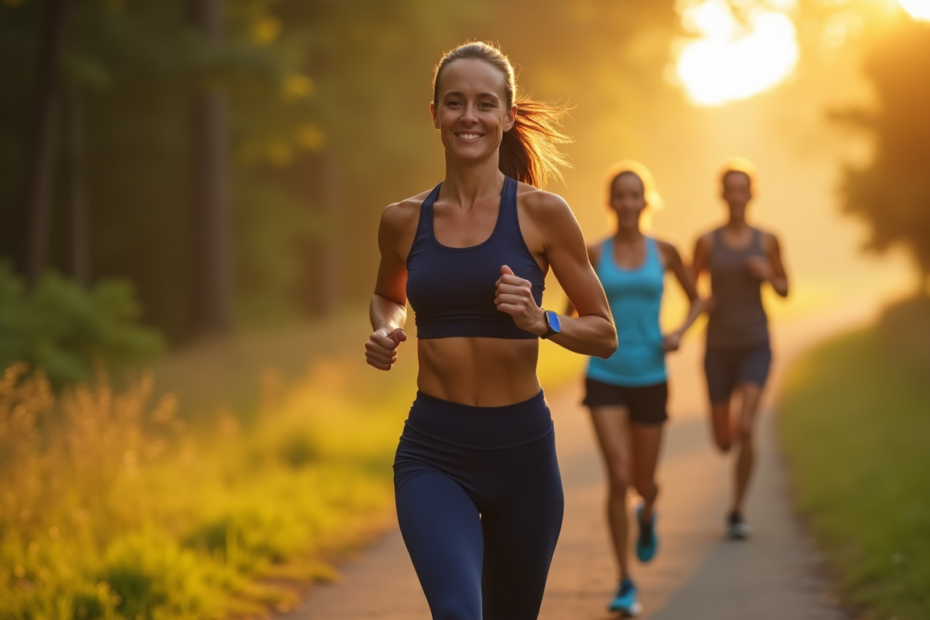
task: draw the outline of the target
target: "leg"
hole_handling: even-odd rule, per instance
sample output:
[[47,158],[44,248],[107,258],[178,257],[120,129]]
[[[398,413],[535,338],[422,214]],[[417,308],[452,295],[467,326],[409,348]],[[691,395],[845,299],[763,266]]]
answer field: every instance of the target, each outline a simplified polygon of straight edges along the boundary
[[743,505],[754,465],[755,448],[754,441],[754,427],[763,389],[768,376],[772,358],[770,346],[766,343],[751,348],[742,355],[739,364],[739,380],[741,396],[741,405],[738,423],[738,435],[740,447],[736,465],[733,510],[739,513]]
[[481,576],[483,557],[483,539],[478,509],[460,485],[440,472],[426,472],[407,480],[396,489],[397,514],[401,532],[425,594],[434,620],[481,620]]
[[630,427],[631,441],[631,477],[634,488],[643,499],[643,508],[641,514],[644,524],[651,519],[653,510],[658,494],[658,486],[655,481],[655,477],[663,433],[664,424],[648,424],[632,423]]
[[724,453],[728,452],[733,443],[733,434],[730,403],[733,389],[736,384],[738,368],[731,351],[708,347],[705,354],[704,366],[710,402],[712,435],[716,446]]
[[621,579],[630,576],[628,546],[627,490],[630,479],[629,414],[626,406],[600,406],[591,408],[591,417],[603,458],[608,479],[607,516],[616,558]]
[[554,433],[542,439],[516,447],[485,453],[485,503],[482,507],[482,525],[484,536],[484,558],[482,582],[483,606],[483,620],[537,620],[550,565],[561,527],[564,504],[561,480],[555,453]]
[[754,465],[755,456],[754,433],[754,424],[762,392],[762,387],[754,383],[744,383],[740,386],[741,400],[738,437],[739,441],[739,450],[735,470],[735,491],[732,510],[741,513]]

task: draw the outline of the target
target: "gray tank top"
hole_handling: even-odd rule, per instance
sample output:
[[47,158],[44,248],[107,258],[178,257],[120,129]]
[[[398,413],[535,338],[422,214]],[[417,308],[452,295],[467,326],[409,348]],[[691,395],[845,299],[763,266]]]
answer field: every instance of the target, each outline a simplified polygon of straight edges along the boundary
[[762,242],[762,232],[754,228],[752,240],[745,249],[734,250],[725,245],[720,228],[712,232],[713,244],[709,260],[709,271],[711,279],[711,289],[716,301],[715,308],[710,312],[707,329],[707,343],[708,347],[731,348],[750,346],[768,343],[769,338],[766,314],[761,299],[761,281],[750,273],[745,262],[751,256],[767,257]]

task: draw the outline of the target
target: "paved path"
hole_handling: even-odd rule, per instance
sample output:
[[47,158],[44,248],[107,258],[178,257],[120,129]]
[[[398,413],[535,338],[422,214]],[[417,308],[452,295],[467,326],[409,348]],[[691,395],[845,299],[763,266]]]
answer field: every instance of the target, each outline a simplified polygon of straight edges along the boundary
[[[749,542],[723,541],[723,521],[730,485],[731,459],[712,451],[704,410],[704,389],[698,373],[700,346],[693,341],[670,361],[673,382],[671,420],[660,466],[661,499],[659,528],[663,548],[650,566],[634,565],[634,577],[640,585],[645,615],[653,620],[745,620],[841,620],[847,617],[832,603],[816,557],[790,510],[783,468],[775,442],[772,406],[767,406],[760,424],[759,466],[746,512],[755,534]],[[603,609],[616,581],[603,514],[604,486],[602,468],[585,411],[578,404],[581,397],[578,383],[548,396],[555,420],[566,499],[565,519],[540,616],[541,620],[607,619],[613,617]],[[398,531],[393,531],[342,569],[342,581],[313,589],[301,608],[283,616],[288,620],[429,620],[429,612]],[[772,387],[776,391],[781,370],[805,345],[867,317],[869,306],[851,307],[810,320],[789,322],[776,331],[777,364]]]

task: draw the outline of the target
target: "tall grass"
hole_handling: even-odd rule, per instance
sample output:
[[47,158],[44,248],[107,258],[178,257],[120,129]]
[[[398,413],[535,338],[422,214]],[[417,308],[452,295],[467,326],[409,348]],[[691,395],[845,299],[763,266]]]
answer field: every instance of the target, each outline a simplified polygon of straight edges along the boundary
[[[241,416],[217,406],[210,415],[181,416],[173,395],[157,396],[150,372],[117,391],[103,374],[91,385],[80,385],[56,395],[41,373],[29,376],[21,364],[7,369],[0,380],[0,619],[135,618],[150,620],[241,616],[288,608],[298,600],[296,584],[335,577],[332,561],[363,544],[392,523],[391,459],[415,390],[413,351],[390,373],[379,373],[361,364],[361,352],[318,360],[302,378],[289,382],[267,369],[257,381],[262,387],[253,412]],[[550,389],[579,372],[583,359],[544,342],[540,366],[541,380]]]
[[103,376],[92,386],[80,386],[56,398],[43,376],[25,377],[21,365],[7,369],[0,384],[0,449],[3,485],[0,507],[0,618],[213,618],[293,604],[295,592],[281,583],[331,577],[327,561],[337,552],[364,543],[387,522],[390,512],[390,460],[404,410],[397,407],[371,408],[364,394],[351,394],[345,369],[334,363],[319,366],[290,390],[265,394],[263,410],[249,429],[226,413],[193,427],[178,418],[172,397],[151,401],[152,381],[146,376],[116,394]]

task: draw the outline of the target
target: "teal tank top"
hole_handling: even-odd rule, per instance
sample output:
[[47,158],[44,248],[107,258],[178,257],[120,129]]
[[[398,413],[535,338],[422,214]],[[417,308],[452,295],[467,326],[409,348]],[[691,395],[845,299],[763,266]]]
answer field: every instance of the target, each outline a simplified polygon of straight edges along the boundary
[[661,383],[667,380],[664,351],[662,347],[663,338],[659,323],[659,315],[664,285],[664,270],[655,239],[646,237],[646,259],[640,267],[632,269],[622,268],[616,264],[612,237],[603,243],[600,257],[595,268],[607,296],[617,329],[618,345],[616,352],[608,359],[590,357],[587,373],[588,378],[610,384],[624,386],[643,386]]

